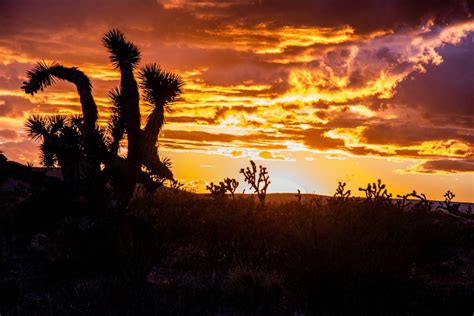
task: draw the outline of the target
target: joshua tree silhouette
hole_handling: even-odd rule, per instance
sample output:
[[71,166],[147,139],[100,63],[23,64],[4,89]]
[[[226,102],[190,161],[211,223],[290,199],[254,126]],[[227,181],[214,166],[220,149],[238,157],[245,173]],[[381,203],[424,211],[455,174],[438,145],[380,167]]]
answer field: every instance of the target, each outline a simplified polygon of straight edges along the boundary
[[[120,86],[112,90],[109,95],[112,101],[113,109],[107,128],[97,126],[98,112],[92,93],[92,86],[88,77],[76,67],[66,67],[56,63],[39,62],[36,67],[27,72],[28,80],[21,86],[25,93],[33,95],[60,80],[71,82],[76,85],[82,108],[82,116],[69,119],[61,116],[46,117],[42,116],[31,116],[25,124],[31,138],[43,140],[41,147],[43,164],[48,167],[56,164],[61,167],[66,183],[79,183],[78,189],[82,195],[86,192],[85,188],[104,188],[107,182],[111,181],[117,197],[125,206],[132,198],[136,183],[141,182],[152,188],[161,185],[160,179],[173,179],[169,160],[159,158],[157,144],[159,133],[164,123],[165,108],[179,96],[182,90],[183,82],[179,76],[163,70],[156,64],[145,65],[138,73],[140,85],[135,78],[134,72],[140,60],[140,51],[136,45],[126,40],[124,34],[115,29],[106,33],[102,40],[110,55],[110,60],[121,75]],[[139,87],[142,91],[145,103],[153,109],[147,119],[144,129],[141,128],[141,116],[139,106],[140,96]],[[127,158],[119,156],[120,142],[127,136]]]
[[267,168],[261,165],[258,166],[258,170],[256,163],[252,160],[250,160],[251,167],[243,168],[239,172],[244,175],[246,181],[249,185],[252,190],[256,193],[259,200],[262,206],[264,206],[268,187],[271,182],[268,173]]

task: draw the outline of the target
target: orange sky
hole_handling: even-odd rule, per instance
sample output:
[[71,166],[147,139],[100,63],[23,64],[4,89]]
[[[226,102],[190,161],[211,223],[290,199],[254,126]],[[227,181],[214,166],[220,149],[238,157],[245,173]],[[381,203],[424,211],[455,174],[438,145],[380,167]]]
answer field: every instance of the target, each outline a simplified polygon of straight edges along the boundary
[[160,141],[160,155],[172,157],[175,176],[197,191],[202,191],[206,183],[228,177],[241,178],[237,171],[251,159],[268,166],[272,182],[268,191],[333,194],[338,181],[346,181],[353,191],[380,177],[396,195],[415,189],[433,199],[440,199],[447,189],[455,191],[457,200],[474,201],[474,22],[468,1],[448,1],[434,4],[430,1],[360,1],[352,6],[342,0],[326,1],[163,0],[111,1],[10,0],[0,3],[0,149],[12,160],[38,163],[38,145],[25,138],[24,119],[33,113],[77,113],[80,109],[74,86],[60,83],[33,97],[24,95],[20,88],[26,72],[39,60],[56,61],[68,66],[77,66],[90,76],[103,123],[107,120],[110,104],[106,94],[118,83],[119,75],[108,62],[108,56],[100,41],[102,33],[117,26],[142,49],[143,63],[157,62],[165,68],[180,74],[186,82],[182,99],[171,105]]

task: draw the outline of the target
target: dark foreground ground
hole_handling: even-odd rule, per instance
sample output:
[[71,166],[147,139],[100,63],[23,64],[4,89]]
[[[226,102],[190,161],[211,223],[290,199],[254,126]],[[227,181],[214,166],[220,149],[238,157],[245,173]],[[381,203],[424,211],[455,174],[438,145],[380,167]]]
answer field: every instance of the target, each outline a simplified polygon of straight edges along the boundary
[[192,314],[215,315],[330,315],[337,314],[360,315],[374,314],[413,315],[473,315],[474,308],[474,221],[471,217],[403,210],[387,203],[333,200],[323,203],[318,198],[269,204],[264,207],[246,197],[214,199],[188,193],[163,190],[152,196],[146,195],[134,201],[128,210],[102,210],[98,213],[85,209],[80,201],[70,200],[60,188],[42,191],[22,201],[3,195],[0,208],[0,315],[185,315]]

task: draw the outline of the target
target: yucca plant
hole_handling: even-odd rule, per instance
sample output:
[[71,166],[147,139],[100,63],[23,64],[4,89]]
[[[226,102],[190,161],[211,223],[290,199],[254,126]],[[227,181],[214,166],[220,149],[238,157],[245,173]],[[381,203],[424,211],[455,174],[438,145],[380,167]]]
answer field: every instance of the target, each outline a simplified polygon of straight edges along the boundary
[[[61,79],[75,84],[79,95],[82,109],[82,117],[67,118],[58,116],[31,116],[25,124],[30,137],[41,141],[42,162],[46,166],[60,166],[66,182],[80,183],[80,187],[99,186],[105,187],[106,182],[111,180],[117,196],[124,205],[128,204],[133,194],[137,182],[143,182],[149,187],[161,186],[164,179],[173,179],[170,160],[159,158],[157,144],[159,133],[164,123],[165,109],[169,104],[176,100],[182,91],[183,82],[179,76],[163,70],[156,64],[145,65],[139,72],[139,84],[133,75],[141,58],[140,51],[136,45],[126,40],[124,34],[115,29],[106,33],[102,40],[110,55],[110,61],[121,73],[120,85],[112,90],[109,94],[112,104],[112,113],[106,129],[97,126],[98,112],[92,93],[92,86],[88,77],[76,67],[66,67],[57,63],[39,62],[36,67],[27,72],[27,78],[22,87],[25,93],[33,95]],[[147,119],[145,127],[141,129],[140,96],[139,88],[143,89],[144,101],[153,109]],[[124,159],[119,154],[121,141],[127,136],[127,155]]]

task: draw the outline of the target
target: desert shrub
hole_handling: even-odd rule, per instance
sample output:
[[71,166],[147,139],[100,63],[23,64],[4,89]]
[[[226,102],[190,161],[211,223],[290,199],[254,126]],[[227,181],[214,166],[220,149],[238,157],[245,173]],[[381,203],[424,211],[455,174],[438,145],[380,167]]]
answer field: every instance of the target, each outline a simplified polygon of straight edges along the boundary
[[166,311],[167,307],[162,305],[163,303],[157,290],[152,287],[143,285],[134,287],[127,284],[115,277],[96,277],[98,278],[76,280],[64,283],[47,291],[41,292],[34,296],[25,296],[16,308],[15,314],[22,315],[155,315]]
[[[36,238],[40,245],[47,246],[28,250],[27,255],[41,273],[21,289],[20,298],[9,305],[27,314],[32,310],[50,313],[54,311],[63,315],[87,312],[126,314],[285,314],[299,312],[310,314],[354,313],[359,314],[382,314],[392,311],[397,314],[413,311],[421,314],[428,310],[420,305],[424,299],[434,302],[439,301],[441,294],[431,292],[425,280],[428,268],[438,273],[453,249],[468,253],[472,247],[473,230],[456,217],[440,213],[411,212],[390,203],[366,203],[359,199],[346,199],[333,203],[311,203],[291,201],[286,203],[267,203],[265,209],[253,198],[211,199],[206,196],[162,188],[155,195],[136,198],[122,215],[104,217],[90,216],[69,216],[37,230],[27,239],[29,245]],[[460,300],[455,296],[444,295],[443,307]],[[454,276],[462,273],[451,267]]]
[[16,280],[12,278],[0,278],[0,313],[4,313],[8,310],[6,309],[16,305],[19,300],[21,295],[21,291],[18,285]]
[[271,313],[282,304],[284,293],[283,282],[273,273],[258,269],[254,269],[249,267],[237,266],[229,272],[224,284],[224,294],[230,303],[237,308],[247,312],[251,311],[255,313],[262,313],[266,314]]
[[143,282],[162,253],[163,244],[161,244],[161,237],[158,231],[155,230],[151,224],[141,219],[130,216],[125,216],[119,219],[117,239],[117,247],[120,264],[120,270],[123,277],[128,280]]

